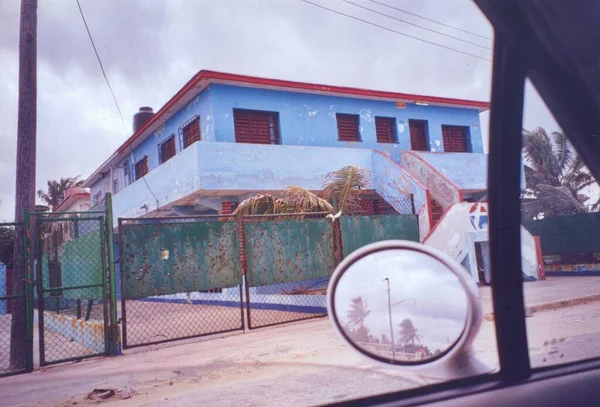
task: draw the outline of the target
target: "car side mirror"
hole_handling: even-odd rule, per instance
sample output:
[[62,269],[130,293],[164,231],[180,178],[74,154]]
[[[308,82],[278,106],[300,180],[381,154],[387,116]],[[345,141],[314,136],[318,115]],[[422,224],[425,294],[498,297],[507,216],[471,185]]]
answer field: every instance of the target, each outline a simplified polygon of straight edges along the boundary
[[428,246],[410,241],[390,240],[367,245],[354,252],[342,261],[333,273],[328,289],[327,307],[334,328],[344,341],[363,356],[375,361],[413,371],[423,376],[442,379],[452,379],[490,373],[495,370],[477,358],[472,345],[481,325],[482,311],[478,287],[470,275],[461,265],[444,254]]

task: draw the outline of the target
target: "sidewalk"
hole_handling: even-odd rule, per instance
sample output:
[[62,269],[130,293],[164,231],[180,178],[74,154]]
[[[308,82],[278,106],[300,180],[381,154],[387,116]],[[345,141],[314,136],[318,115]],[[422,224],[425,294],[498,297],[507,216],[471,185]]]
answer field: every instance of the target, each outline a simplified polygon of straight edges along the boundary
[[[359,356],[336,336],[327,318],[256,330],[242,334],[235,333],[133,349],[118,357],[101,358],[40,369],[32,373],[0,379],[0,406],[49,406],[96,405],[95,401],[85,400],[86,395],[94,389],[114,389],[131,398],[120,400],[118,395],[106,403],[122,406],[160,406],[164,405],[191,406],[204,404],[214,406],[286,406],[311,405],[410,388],[426,384],[423,379],[409,374],[405,371],[376,364]],[[592,314],[580,323],[583,307],[542,313],[527,320],[530,348],[543,352],[545,342],[559,335],[565,336],[588,333],[600,336],[600,328],[595,317],[600,311],[594,304]],[[562,277],[524,284],[528,307],[548,306],[563,307],[600,293],[600,277]],[[494,324],[485,320],[474,344],[477,354],[493,365],[498,365]],[[489,287],[482,287],[481,292],[484,310],[491,313],[491,293]],[[571,355],[575,358],[584,358],[579,355]]]
[[[533,282],[524,282],[524,288],[526,311],[526,315],[532,315],[533,313],[545,310],[557,309],[594,301],[600,301],[600,277],[596,276],[579,276],[575,277],[548,277],[546,280]],[[493,320],[493,309],[491,291],[491,287],[485,286],[480,288],[480,292],[485,320]]]

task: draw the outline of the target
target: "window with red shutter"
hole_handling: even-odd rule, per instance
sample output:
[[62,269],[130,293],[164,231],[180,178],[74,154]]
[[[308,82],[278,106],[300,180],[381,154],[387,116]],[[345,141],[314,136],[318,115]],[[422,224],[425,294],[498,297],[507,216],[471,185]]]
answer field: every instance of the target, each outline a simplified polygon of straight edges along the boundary
[[274,112],[254,111],[250,110],[234,109],[234,124],[235,138],[237,143],[266,144],[279,144],[279,132],[278,113]]
[[135,177],[137,181],[148,173],[148,165],[147,156],[144,156],[143,158],[135,163]]
[[468,127],[464,126],[451,126],[443,125],[442,128],[443,143],[444,147],[444,152],[468,152]]
[[158,145],[159,151],[159,158],[161,164],[167,161],[171,158],[176,155],[176,150],[175,137],[176,136],[172,135]]
[[179,128],[181,148],[182,150],[188,147],[194,143],[201,140],[200,118],[197,115],[193,117],[182,126]]
[[396,119],[387,117],[375,117],[376,137],[378,143],[397,143],[396,128]]
[[336,114],[337,125],[338,133],[338,141],[347,141],[352,142],[361,141],[359,134],[359,116],[350,114]]
[[411,145],[411,149],[417,151],[427,151],[427,122],[422,120],[409,120],[410,139]]

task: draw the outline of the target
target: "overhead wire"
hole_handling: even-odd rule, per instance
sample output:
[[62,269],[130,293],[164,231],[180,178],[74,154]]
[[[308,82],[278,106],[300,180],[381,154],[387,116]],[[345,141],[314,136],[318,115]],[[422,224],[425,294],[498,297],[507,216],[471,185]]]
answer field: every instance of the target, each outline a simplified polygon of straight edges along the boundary
[[491,59],[474,54],[451,47],[432,41],[428,40],[412,35],[404,33],[382,25],[348,14],[342,12],[334,9],[329,8],[319,4],[312,2],[308,0],[300,0],[306,3],[333,13],[365,23],[393,33],[425,43],[468,56],[482,60],[486,61],[491,62]]
[[492,51],[492,48],[490,47],[473,42],[436,30],[428,28],[418,24],[407,21],[396,17],[370,8],[359,4],[349,0],[340,0],[346,3],[354,6],[371,12],[409,25],[440,35],[474,46],[488,50]]
[[414,16],[433,23],[465,33],[484,39],[491,41],[495,41],[493,39],[480,34],[454,26],[426,17],[410,11],[375,0],[367,0],[373,3],[378,4],[403,13]]
[[[115,94],[108,78],[94,41],[83,11],[79,0],[76,0],[77,5],[89,38],[92,46],[100,67],[102,74],[107,85],[109,89],[118,112],[125,133],[126,139],[130,136],[121,110]],[[152,195],[156,202],[157,207],[157,211],[160,211],[159,201],[157,197],[150,187],[144,174],[141,178],[142,178],[148,190]],[[135,160],[135,156],[133,148],[131,144],[129,144],[130,149],[134,162]]]

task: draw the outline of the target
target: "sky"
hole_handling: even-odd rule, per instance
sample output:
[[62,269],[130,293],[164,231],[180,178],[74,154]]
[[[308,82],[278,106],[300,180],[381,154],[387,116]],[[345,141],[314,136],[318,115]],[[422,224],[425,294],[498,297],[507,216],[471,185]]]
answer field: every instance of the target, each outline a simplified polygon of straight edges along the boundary
[[[150,106],[157,110],[177,92],[198,70],[205,69],[282,79],[457,98],[490,100],[491,62],[449,50],[336,14],[299,0],[80,0],[95,42],[126,122],[124,129],[93,52],[75,0],[45,0],[38,3],[38,102],[36,187],[45,188],[47,180],[80,175],[84,178],[89,175],[122,144],[131,132],[131,118],[140,106]],[[0,199],[0,221],[12,220],[14,209],[18,81],[19,0],[1,0],[0,5]],[[404,10],[493,39],[491,25],[470,0],[378,0]],[[341,0],[310,0],[318,4],[423,40],[491,59],[491,51],[376,14]],[[365,7],[490,48],[493,42],[364,0],[350,0]],[[545,126],[549,131],[559,130],[534,91],[528,91],[525,127]],[[481,118],[485,147],[487,143],[488,113],[483,113]]]
[[394,249],[374,253],[359,260],[350,267],[340,279],[335,292],[334,303],[338,317],[347,325],[347,311],[353,298],[360,297],[367,302],[367,309],[372,310],[363,323],[375,337],[380,338],[383,333],[390,340],[389,313],[386,278],[389,279],[391,304],[398,304],[392,307],[392,324],[396,342],[399,338],[400,324],[406,317],[411,320],[418,334],[422,335],[422,344],[428,346],[432,352],[438,349],[444,351],[460,337],[465,325],[468,309],[466,294],[457,277],[449,269],[436,259],[425,254],[408,250]]

